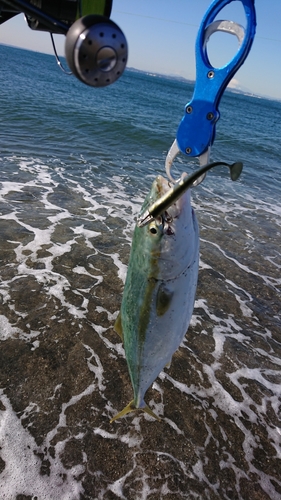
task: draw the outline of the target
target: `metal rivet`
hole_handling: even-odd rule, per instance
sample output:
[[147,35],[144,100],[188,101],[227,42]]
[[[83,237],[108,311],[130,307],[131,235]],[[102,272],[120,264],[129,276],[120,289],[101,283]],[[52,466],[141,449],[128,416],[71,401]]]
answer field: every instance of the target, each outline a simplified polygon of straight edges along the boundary
[[207,114],[207,119],[210,120],[212,120],[214,117],[214,113],[210,112]]
[[188,114],[192,113],[193,109],[192,106],[188,106],[186,107],[186,111]]
[[215,74],[215,72],[211,70],[210,72],[209,70],[207,77],[208,75],[209,80],[210,79],[214,78]]
[[192,152],[192,148],[188,147],[187,147],[185,151],[186,151],[186,154],[190,154]]

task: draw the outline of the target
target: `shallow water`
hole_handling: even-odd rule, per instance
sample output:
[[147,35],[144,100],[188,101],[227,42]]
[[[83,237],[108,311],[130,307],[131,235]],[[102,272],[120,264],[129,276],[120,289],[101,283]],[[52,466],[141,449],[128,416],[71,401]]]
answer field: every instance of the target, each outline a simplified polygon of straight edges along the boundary
[[[277,499],[281,498],[281,375],[281,331],[280,308],[281,270],[280,243],[281,210],[279,177],[281,154],[280,125],[276,117],[281,110],[281,103],[227,93],[223,101],[213,153],[213,160],[244,160],[244,173],[238,182],[232,184],[225,169],[214,170],[192,194],[201,234],[200,273],[193,318],[186,336],[170,367],[162,372],[147,393],[146,402],[162,419],[160,423],[141,413],[132,414],[110,425],[109,420],[133,398],[122,342],[112,328],[120,306],[134,224],[142,202],[155,175],[163,172],[164,159],[191,88],[182,82],[130,72],[105,93],[98,92],[60,74],[51,57],[1,46],[0,54],[6,61],[1,77],[6,83],[1,96],[0,253],[0,379],[1,395],[0,418],[0,485],[3,499],[73,500],[104,499]],[[193,169],[195,165],[181,158],[176,162],[179,171]],[[256,108],[263,117],[263,122],[257,120]],[[33,87],[26,85],[31,78]]]

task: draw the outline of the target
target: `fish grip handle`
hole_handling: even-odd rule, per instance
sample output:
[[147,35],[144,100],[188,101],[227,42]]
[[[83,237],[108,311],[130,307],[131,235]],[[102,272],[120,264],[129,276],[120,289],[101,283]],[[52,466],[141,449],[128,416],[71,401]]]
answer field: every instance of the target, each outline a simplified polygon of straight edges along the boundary
[[[218,21],[214,19],[222,9],[234,0],[215,0],[204,16],[197,36],[195,49],[196,61],[196,79],[194,91],[191,101],[187,103],[184,115],[179,125],[176,138],[178,146],[181,152],[189,156],[194,157],[202,155],[215,140],[215,126],[220,116],[218,108],[221,98],[226,87],[245,60],[251,48],[254,39],[256,28],[256,18],[254,0],[240,0],[243,5],[247,22],[245,29],[240,25],[231,21]],[[225,65],[219,68],[212,67],[207,52],[207,44],[210,36],[217,31],[225,32],[237,36],[239,43],[238,50],[232,59]]]

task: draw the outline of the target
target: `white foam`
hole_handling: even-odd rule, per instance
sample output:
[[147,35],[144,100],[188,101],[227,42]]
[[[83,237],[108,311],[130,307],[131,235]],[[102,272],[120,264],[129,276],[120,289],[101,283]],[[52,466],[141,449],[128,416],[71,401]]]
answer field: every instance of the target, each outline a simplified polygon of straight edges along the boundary
[[[36,495],[39,500],[49,500],[59,498],[63,500],[76,500],[83,493],[83,489],[75,477],[77,473],[75,469],[66,471],[58,460],[54,460],[51,467],[50,476],[40,474],[41,461],[35,453],[39,451],[34,439],[27,430],[22,427],[21,421],[14,412],[7,397],[1,393],[1,401],[5,407],[5,411],[0,411],[0,431],[1,457],[5,463],[5,467],[0,476],[0,480],[1,498],[8,500],[14,499],[19,495],[30,495],[33,499]],[[34,407],[30,403],[30,409],[34,412]]]
[[88,230],[84,228],[84,224],[80,225],[82,226],[78,226],[74,228],[71,228],[76,235],[82,235],[85,239],[86,244],[89,248],[93,249],[94,247],[92,243],[90,242],[90,238],[94,238],[100,235],[102,233],[91,230]]
[[278,291],[278,286],[281,285],[281,278],[276,278],[271,276],[263,275],[251,269],[250,268],[250,267],[239,262],[239,260],[227,254],[227,252],[218,244],[214,242],[203,239],[200,240],[203,241],[215,247],[220,251],[223,256],[232,262],[248,274],[262,278],[265,284],[274,287],[275,290]]
[[11,325],[7,317],[3,315],[0,315],[0,339],[1,341],[5,340],[10,337],[13,337],[22,332],[20,329]]
[[[28,235],[28,239],[17,241],[13,235],[14,254],[11,263],[14,273],[13,277],[2,280],[0,287],[3,308],[10,309],[16,317],[23,318],[25,313],[17,310],[12,300],[11,286],[20,278],[35,279],[40,284],[47,299],[54,298],[60,303],[60,311],[68,313],[79,320],[79,328],[83,328],[84,320],[99,335],[111,358],[115,358],[118,371],[118,357],[125,357],[122,342],[107,335],[119,311],[112,311],[104,298],[100,301],[99,286],[106,281],[106,265],[110,266],[116,278],[120,279],[120,293],[127,271],[127,258],[136,216],[139,212],[142,197],[129,195],[124,177],[115,174],[106,185],[93,175],[93,169],[84,170],[78,183],[76,177],[70,178],[63,166],[49,168],[40,161],[22,159],[20,169],[29,175],[27,183],[3,182],[0,191],[0,200],[10,209],[0,220],[10,221]],[[221,274],[225,288],[242,314],[236,318],[233,314],[212,309],[205,298],[195,300],[195,311],[191,323],[203,340],[211,334],[212,338],[208,364],[201,360],[205,358],[188,343],[188,335],[181,345],[188,352],[191,368],[197,376],[192,380],[178,379],[163,371],[152,386],[157,396],[147,403],[181,440],[190,439],[187,429],[165,416],[166,379],[188,405],[191,397],[201,411],[205,442],[203,446],[194,445],[194,465],[192,470],[172,456],[151,450],[160,462],[164,458],[174,461],[184,476],[205,483],[207,495],[218,496],[219,480],[211,481],[204,469],[211,457],[206,451],[208,444],[214,443],[218,456],[222,449],[218,437],[218,432],[226,445],[218,464],[221,470],[229,468],[235,476],[235,495],[241,496],[239,485],[241,478],[249,479],[249,474],[253,474],[256,482],[272,498],[277,498],[271,479],[280,484],[268,471],[267,475],[256,466],[255,453],[262,445],[258,432],[253,431],[260,425],[277,458],[281,457],[281,433],[276,424],[280,411],[280,385],[272,382],[276,378],[281,362],[271,343],[265,344],[274,337],[269,329],[261,325],[252,308],[254,297],[247,287]],[[84,451],[82,463],[70,469],[63,467],[60,457],[70,437],[83,440],[84,434],[70,428],[66,438],[58,440],[61,429],[69,426],[67,409],[88,396],[93,397],[92,411],[98,414],[100,410],[94,406],[95,391],[104,399],[103,417],[114,416],[118,410],[105,396],[106,386],[113,382],[106,380],[102,360],[91,346],[83,344],[88,353],[85,360],[93,382],[78,394],[72,394],[62,406],[57,423],[43,438],[43,445],[38,449],[33,438],[13,411],[9,401],[3,394],[1,399],[6,408],[1,414],[0,437],[2,447],[1,454],[6,466],[0,477],[2,499],[14,500],[18,494],[35,495],[41,500],[77,500],[83,492],[78,476],[86,471],[88,457]],[[221,220],[230,231],[241,229],[241,220],[254,220],[255,209],[274,220],[275,227],[280,225],[280,207],[278,200],[274,206],[249,196],[245,198],[249,207],[239,195],[227,199],[224,195],[216,196],[215,188],[203,187],[205,197],[194,191],[194,204],[198,213],[204,216],[203,231],[209,231],[201,241],[219,252],[220,258],[250,278],[256,278],[276,293],[281,282],[278,271],[281,267],[278,249],[271,250],[260,256],[261,272],[256,266],[252,254],[257,236],[252,225],[244,231],[244,248],[248,256],[245,260],[240,254],[234,255],[220,243]],[[102,426],[93,427],[92,432],[104,440],[121,441],[132,453],[132,465],[129,471],[114,481],[108,480],[107,491],[112,491],[118,498],[125,499],[123,491],[125,483],[138,471],[139,477],[139,499],[169,495],[168,483],[165,477],[157,490],[151,489],[147,471],[142,470],[135,456],[143,451],[142,421],[149,425],[150,417],[137,414],[128,417],[128,427],[117,425],[108,431]],[[229,340],[253,355],[251,359],[260,361],[260,366],[250,369],[239,358],[230,360],[231,372],[223,373],[241,396],[238,401],[228,391],[219,376]],[[44,226],[37,228],[24,213],[24,204],[7,202],[6,196],[13,192],[24,193],[28,187],[36,187],[44,218]],[[26,312],[28,335],[23,332],[4,315],[0,315],[0,340],[6,341],[9,337],[33,340],[33,350],[40,346],[40,331],[31,330]],[[60,207],[60,198],[54,194],[59,182],[65,183],[72,194],[85,201],[86,208],[79,208],[79,213],[73,214],[70,209]],[[228,421],[241,432],[242,450],[249,470],[244,470],[235,460],[228,445]],[[101,251],[102,235],[114,236],[113,218],[122,220],[116,236],[119,245],[128,249],[126,257],[117,251]],[[75,261],[73,268],[67,267],[67,274],[57,272],[56,261],[78,249],[78,245],[84,246],[81,261]],[[47,450],[55,440],[54,458],[47,453],[50,464],[50,476],[41,476],[40,471],[41,461],[35,453]],[[98,313],[106,313],[107,320],[104,324],[97,319],[95,324],[88,319],[89,295],[94,292],[96,302],[93,306]],[[30,400],[20,419],[32,418],[41,410],[36,402]],[[78,288],[74,283],[83,275],[93,280],[94,284]],[[207,264],[203,255],[200,261],[200,271],[217,270],[216,265]],[[73,305],[68,290],[79,296],[80,306]],[[257,384],[258,400],[251,396],[250,383]],[[52,312],[52,320],[65,322],[67,314],[57,315]],[[68,237],[59,239],[56,235],[65,224]],[[105,264],[102,272],[98,266],[98,256],[103,255]],[[49,399],[53,400],[62,386],[58,383]],[[30,262],[44,265],[43,269],[34,269]],[[48,255],[38,258],[39,253],[46,249]],[[265,368],[270,363],[275,369]],[[275,314],[276,322],[281,319]]]

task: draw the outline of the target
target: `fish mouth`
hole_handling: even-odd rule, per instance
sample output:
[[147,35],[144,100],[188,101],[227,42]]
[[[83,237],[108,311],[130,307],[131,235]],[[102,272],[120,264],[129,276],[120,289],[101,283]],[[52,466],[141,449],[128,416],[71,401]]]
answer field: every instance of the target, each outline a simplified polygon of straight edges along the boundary
[[163,195],[172,187],[172,183],[165,178],[161,175],[158,175],[155,180],[155,189],[158,195],[157,199],[158,198],[159,198]]
[[[180,217],[182,213],[186,212],[186,207],[188,206],[190,198],[190,190],[187,190],[175,201],[165,210],[156,217],[153,218],[156,220],[159,226],[164,224],[164,222],[171,224],[173,220]],[[146,197],[143,204],[141,208],[141,214],[145,214],[149,208],[169,191],[173,185],[169,180],[165,178],[161,175],[158,175],[154,180],[151,187],[150,191]],[[142,227],[142,224],[138,226]]]
[[[174,219],[179,217],[182,211],[185,201],[186,196],[189,196],[184,192],[183,195],[167,209],[164,211],[166,212],[161,215],[168,224]],[[172,183],[161,175],[159,175],[155,180],[155,201],[164,195],[170,190],[173,185]]]

